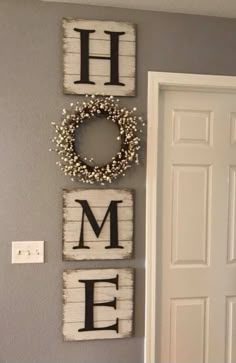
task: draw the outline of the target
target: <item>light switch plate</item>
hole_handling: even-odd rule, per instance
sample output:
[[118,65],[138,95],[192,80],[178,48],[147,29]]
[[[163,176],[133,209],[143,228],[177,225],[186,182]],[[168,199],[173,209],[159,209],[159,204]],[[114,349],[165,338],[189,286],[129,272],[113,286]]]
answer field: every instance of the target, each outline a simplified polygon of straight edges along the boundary
[[16,264],[35,263],[44,263],[44,241],[12,241],[12,264]]

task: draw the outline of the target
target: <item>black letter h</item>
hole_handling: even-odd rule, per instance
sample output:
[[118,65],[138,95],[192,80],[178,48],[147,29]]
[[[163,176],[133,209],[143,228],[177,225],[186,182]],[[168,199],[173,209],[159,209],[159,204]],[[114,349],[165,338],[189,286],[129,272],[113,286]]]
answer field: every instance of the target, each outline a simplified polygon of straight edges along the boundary
[[75,31],[80,33],[80,43],[81,47],[80,54],[81,52],[80,73],[80,80],[73,83],[78,84],[95,84],[95,82],[90,81],[89,76],[89,59],[101,59],[110,60],[110,82],[103,83],[106,85],[114,85],[125,86],[124,83],[119,82],[119,36],[125,34],[125,32],[117,32],[105,31],[103,32],[110,35],[110,56],[93,56],[89,54],[89,34],[95,32],[95,30],[91,30],[85,29],[74,28],[74,32]]

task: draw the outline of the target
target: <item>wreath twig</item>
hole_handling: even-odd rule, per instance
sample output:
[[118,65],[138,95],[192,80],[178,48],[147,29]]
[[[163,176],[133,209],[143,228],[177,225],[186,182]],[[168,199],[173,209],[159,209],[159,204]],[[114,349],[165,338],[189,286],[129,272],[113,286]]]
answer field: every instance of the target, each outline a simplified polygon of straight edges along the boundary
[[[140,148],[140,138],[138,133],[143,131],[139,125],[145,126],[142,117],[135,114],[136,108],[130,110],[124,107],[120,108],[118,99],[115,100],[113,96],[98,96],[92,95],[87,102],[71,104],[71,110],[63,109],[61,124],[57,125],[54,121],[52,124],[55,128],[56,135],[51,139],[55,147],[49,150],[54,151],[59,155],[60,159],[57,163],[65,175],[69,175],[73,181],[78,181],[91,184],[98,182],[103,185],[107,182],[111,183],[111,181],[121,175],[125,175],[124,172],[134,163],[139,164],[138,152]],[[91,164],[95,160],[82,157],[75,149],[75,130],[79,128],[93,117],[103,116],[117,124],[119,131],[118,140],[121,140],[121,147],[119,151],[108,164],[101,166]]]

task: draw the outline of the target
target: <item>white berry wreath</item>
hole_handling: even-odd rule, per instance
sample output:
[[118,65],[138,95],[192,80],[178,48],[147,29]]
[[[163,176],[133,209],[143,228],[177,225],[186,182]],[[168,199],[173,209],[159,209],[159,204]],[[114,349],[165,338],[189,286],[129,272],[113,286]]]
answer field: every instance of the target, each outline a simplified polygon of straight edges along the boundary
[[[61,159],[56,163],[66,175],[70,176],[73,181],[77,181],[92,184],[97,182],[103,185],[108,182],[111,183],[111,181],[121,175],[125,175],[124,172],[134,163],[139,164],[138,152],[140,148],[140,141],[139,132],[142,132],[141,126],[145,126],[142,117],[135,114],[136,108],[130,110],[124,107],[119,107],[119,100],[111,96],[85,96],[89,99],[82,103],[71,104],[71,109],[67,110],[63,109],[63,116],[60,124],[52,123],[55,128],[55,135],[52,139],[54,146],[50,151],[55,151]],[[85,123],[89,122],[90,119],[99,116],[105,117],[118,125],[119,131],[118,139],[121,140],[121,146],[119,151],[108,164],[100,166],[91,164],[95,160],[82,157],[75,149],[75,132]]]

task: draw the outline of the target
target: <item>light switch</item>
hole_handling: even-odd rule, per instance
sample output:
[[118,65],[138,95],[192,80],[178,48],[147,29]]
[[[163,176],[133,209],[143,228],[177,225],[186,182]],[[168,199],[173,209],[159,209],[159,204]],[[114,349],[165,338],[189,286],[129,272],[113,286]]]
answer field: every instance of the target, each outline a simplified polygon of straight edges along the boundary
[[44,263],[44,241],[12,241],[12,264],[16,264],[35,263]]

